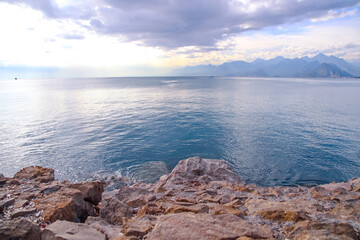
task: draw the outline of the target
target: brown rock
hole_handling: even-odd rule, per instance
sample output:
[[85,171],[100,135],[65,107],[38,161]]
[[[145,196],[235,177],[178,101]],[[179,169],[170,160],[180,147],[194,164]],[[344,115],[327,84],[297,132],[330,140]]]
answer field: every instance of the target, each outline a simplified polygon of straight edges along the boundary
[[141,188],[137,187],[132,187],[122,186],[119,190],[117,196],[119,200],[125,203],[131,207],[136,208],[140,207],[144,205],[149,202],[149,200],[153,198],[153,196],[152,192],[146,189]]
[[54,170],[49,168],[45,168],[38,166],[32,166],[24,168],[14,175],[14,178],[17,179],[23,179],[34,180],[40,182],[49,182],[54,180],[55,179]]
[[68,187],[74,188],[80,190],[83,196],[84,200],[88,201],[96,205],[100,203],[102,196],[103,191],[104,193],[104,187],[103,183],[99,182],[85,182],[81,183],[72,184]]
[[352,226],[346,223],[320,223],[308,221],[303,221],[296,224],[293,229],[288,235],[288,238],[296,240],[297,239],[301,240],[306,239],[317,239],[321,240],[330,239],[344,239],[342,240],[358,239],[359,236]]
[[243,210],[237,209],[233,207],[229,206],[222,205],[218,204],[214,209],[214,210],[213,214],[216,215],[228,214],[232,214],[236,216],[241,217],[245,216],[248,214]]
[[38,210],[42,210],[42,216],[45,222],[54,222],[57,220],[65,220],[73,222],[84,222],[88,214],[87,209],[82,194],[79,190],[71,188],[63,188],[56,192],[34,200],[36,209]]
[[261,226],[253,224],[233,215],[222,215],[216,216],[208,214],[178,213],[180,214],[170,214],[159,217],[153,230],[148,235],[148,240],[176,240],[184,239],[191,240],[206,239],[210,240],[221,239],[234,239],[243,236],[260,239],[272,239],[272,235],[270,229],[265,226]]
[[267,210],[259,212],[256,214],[262,215],[264,219],[270,220],[281,221],[292,221],[296,222],[305,220],[310,218],[306,215],[306,213],[302,211],[293,211],[275,210]]
[[30,202],[28,200],[22,199],[17,199],[14,204],[14,208],[21,208],[26,206],[29,205]]
[[139,218],[145,215],[159,215],[163,213],[164,212],[162,208],[161,207],[154,203],[150,203],[146,205],[141,207],[138,211],[137,213],[137,217]]
[[9,198],[7,199],[1,200],[0,203],[0,208],[5,208],[14,204],[15,203],[15,199],[13,198]]
[[11,218],[11,219],[19,217],[27,216],[28,215],[33,214],[37,211],[36,210],[35,208],[29,208],[27,209],[17,209],[12,212],[10,216]]
[[154,226],[154,224],[152,220],[147,218],[143,218],[141,219],[131,219],[127,220],[122,232],[127,236],[139,237],[143,237],[144,236],[151,231]]
[[43,240],[78,240],[82,239],[91,240],[106,240],[106,236],[102,233],[99,232],[93,228],[86,224],[69,222],[67,221],[57,221],[47,226],[43,232],[41,238]]
[[265,218],[273,220],[291,221],[295,220],[299,221],[303,219],[307,219],[306,215],[312,213],[318,212],[319,208],[318,204],[309,201],[305,201],[300,199],[295,199],[284,202],[279,202],[275,200],[250,199],[245,202],[245,206],[249,211],[251,215],[257,214],[261,215]]
[[357,221],[359,225],[360,223],[360,202],[358,201],[354,203],[348,203],[340,204],[329,212],[336,218],[348,220]]
[[120,201],[114,197],[109,196],[109,197],[104,198],[101,203],[100,216],[100,217],[104,219],[108,222],[115,225],[121,225],[123,220],[123,218],[130,218],[133,216],[133,212],[131,208],[127,205]]
[[228,163],[223,160],[205,159],[198,157],[193,157],[185,160],[180,161],[170,174],[162,176],[159,181],[155,185],[155,192],[163,192],[169,189],[176,189],[176,185],[181,185],[185,182],[194,181],[207,184],[212,181],[222,181],[235,182],[242,183],[240,177],[233,172]]
[[41,238],[40,227],[29,221],[25,219],[21,218],[17,218],[17,219],[1,222],[0,227],[0,239],[3,240],[40,240]]
[[201,213],[208,213],[209,211],[209,207],[205,204],[198,204],[190,206],[173,205],[166,209],[164,214],[179,213],[184,212]]
[[122,231],[122,227],[113,225],[110,224],[103,219],[98,217],[88,217],[85,223],[86,224],[90,226],[91,228],[95,229],[100,232],[106,235],[106,238],[109,240],[119,240],[125,236],[120,232]]
[[320,186],[316,186],[318,187],[314,187],[310,189],[312,196],[312,197],[320,200],[331,200],[331,191],[324,188]]

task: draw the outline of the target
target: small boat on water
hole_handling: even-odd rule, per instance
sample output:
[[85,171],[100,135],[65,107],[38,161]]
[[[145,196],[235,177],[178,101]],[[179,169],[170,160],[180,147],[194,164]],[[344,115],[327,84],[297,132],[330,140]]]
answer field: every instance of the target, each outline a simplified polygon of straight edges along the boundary
[[17,80],[17,77],[15,77],[14,80]]

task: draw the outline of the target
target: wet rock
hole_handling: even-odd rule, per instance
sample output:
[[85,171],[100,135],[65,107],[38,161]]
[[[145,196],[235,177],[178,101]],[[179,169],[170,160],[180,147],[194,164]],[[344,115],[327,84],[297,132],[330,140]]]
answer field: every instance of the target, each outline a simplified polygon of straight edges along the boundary
[[14,218],[26,216],[32,214],[36,212],[36,209],[34,208],[29,208],[27,209],[17,209],[11,213],[10,217],[11,217],[12,220]]
[[288,235],[288,238],[296,240],[297,239],[324,239],[322,240],[329,239],[344,239],[342,240],[358,239],[359,237],[358,233],[356,232],[350,224],[344,223],[322,223],[307,221],[303,221],[296,224]]
[[[152,161],[143,164],[136,169],[132,175],[133,178],[146,183],[153,183],[157,181],[160,177],[170,172],[169,168],[165,162],[159,161]],[[148,170],[151,169],[151,171]]]
[[121,225],[123,221],[123,218],[131,218],[133,215],[132,207],[131,209],[129,206],[115,198],[110,196],[103,199],[102,203],[101,201],[100,217],[104,219],[109,223],[116,225]]
[[36,181],[45,183],[46,182],[54,181],[55,177],[54,172],[54,170],[49,168],[45,168],[38,166],[32,166],[24,168],[14,175],[14,179],[21,179],[34,180]]
[[68,187],[74,188],[80,190],[83,195],[84,200],[88,201],[96,205],[100,203],[102,196],[103,191],[104,193],[104,184],[100,182],[85,182],[81,183],[72,184]]
[[69,222],[67,221],[57,221],[46,227],[42,234],[41,239],[44,240],[75,240],[79,239],[94,240],[106,240],[105,234],[99,232],[93,228],[86,224]]
[[215,216],[208,214],[178,213],[180,214],[170,214],[159,217],[153,230],[148,235],[148,239],[160,240],[181,239],[195,240],[202,239],[235,239],[242,236],[260,239],[271,239],[272,235],[270,229],[265,226],[261,226],[253,224],[233,215],[223,215]]
[[41,239],[41,235],[40,228],[39,226],[25,219],[21,218],[19,218],[12,220],[4,221],[0,223],[0,239],[3,240],[39,240]]
[[208,183],[212,181],[217,181],[242,182],[239,176],[235,174],[227,163],[223,160],[205,159],[198,157],[193,157],[185,160],[181,160],[169,175],[162,176],[155,186],[155,192],[163,192],[171,188],[176,189],[176,185],[181,185],[187,181],[197,181],[201,183]]

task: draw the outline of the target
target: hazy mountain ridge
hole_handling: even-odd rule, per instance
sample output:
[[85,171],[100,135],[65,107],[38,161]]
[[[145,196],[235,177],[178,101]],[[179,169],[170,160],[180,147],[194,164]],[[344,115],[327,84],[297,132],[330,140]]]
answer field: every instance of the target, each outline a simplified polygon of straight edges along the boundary
[[215,76],[232,76],[255,77],[293,77],[332,78],[351,77],[360,76],[360,68],[349,63],[343,59],[333,56],[327,56],[323,54],[319,54],[313,58],[306,57],[291,59],[285,58],[280,56],[272,59],[266,60],[259,58],[252,62],[236,61],[229,62],[219,65],[202,65],[190,66],[178,69],[173,72],[174,75],[193,76],[206,76],[210,75]]

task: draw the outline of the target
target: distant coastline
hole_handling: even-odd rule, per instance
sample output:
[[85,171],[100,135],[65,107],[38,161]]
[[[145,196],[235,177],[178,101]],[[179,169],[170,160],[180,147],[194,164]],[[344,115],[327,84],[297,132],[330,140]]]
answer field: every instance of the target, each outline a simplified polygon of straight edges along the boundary
[[320,54],[312,58],[306,57],[291,59],[280,56],[269,60],[257,59],[251,62],[239,61],[235,61],[224,63],[220,65],[201,65],[189,66],[177,69],[171,72],[176,75],[187,76],[221,76],[254,77],[269,77],[292,78],[360,78],[360,67],[355,66],[341,58],[333,56],[327,56],[323,54]]

